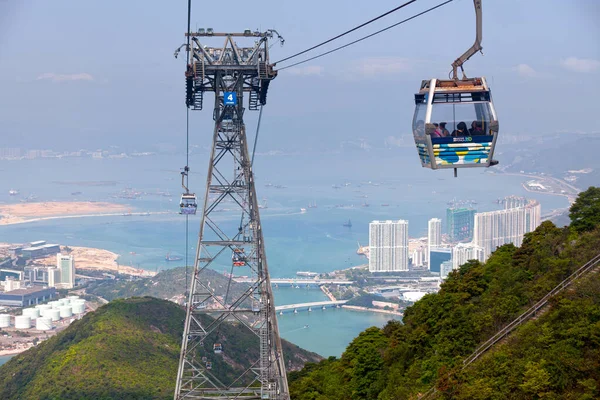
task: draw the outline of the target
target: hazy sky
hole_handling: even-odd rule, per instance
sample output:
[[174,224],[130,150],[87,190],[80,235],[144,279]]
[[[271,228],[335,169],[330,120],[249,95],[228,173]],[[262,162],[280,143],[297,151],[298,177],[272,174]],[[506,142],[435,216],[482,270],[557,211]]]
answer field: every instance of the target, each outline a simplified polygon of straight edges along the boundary
[[[172,57],[175,49],[185,41],[187,1],[122,1],[0,0],[0,147],[55,148],[106,147],[113,145],[146,150],[159,142],[183,148],[185,142],[184,59]],[[447,76],[451,62],[474,42],[474,9],[471,0],[456,0],[446,6],[361,43],[299,67],[282,71],[271,86],[261,128],[260,150],[337,148],[341,142],[365,140],[374,146],[382,146],[385,139],[409,133],[414,106],[412,98],[422,79]],[[491,84],[502,133],[534,135],[560,131],[600,132],[594,116],[598,113],[600,84],[600,2],[596,0],[483,0],[484,25],[483,40],[484,56],[476,55],[465,65],[468,76],[485,76]],[[286,40],[284,48],[275,43],[270,52],[273,61],[318,43],[402,3],[398,1],[383,0],[367,2],[334,0],[274,1],[228,1],[229,8],[219,8],[219,2],[193,1],[192,27],[212,27],[217,31],[276,28]],[[318,50],[324,51],[401,20],[441,2],[437,0],[421,0],[370,26]],[[192,113],[193,143],[206,147],[212,130],[211,109]],[[250,131],[257,113],[246,113]]]

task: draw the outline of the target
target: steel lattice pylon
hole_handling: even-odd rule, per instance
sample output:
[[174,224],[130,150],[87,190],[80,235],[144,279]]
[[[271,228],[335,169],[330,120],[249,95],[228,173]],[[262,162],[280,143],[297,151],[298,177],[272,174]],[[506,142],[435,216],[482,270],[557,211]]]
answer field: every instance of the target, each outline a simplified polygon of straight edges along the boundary
[[[197,249],[191,286],[186,305],[186,317],[174,399],[289,399],[286,374],[267,265],[259,210],[243,116],[244,110],[243,104],[244,94],[248,93],[249,109],[255,110],[265,104],[268,85],[276,76],[268,57],[268,40],[275,32],[214,33],[201,31],[187,34],[191,38],[190,53],[186,75],[186,105],[193,110],[202,109],[204,92],[215,92],[214,118],[215,124]],[[209,269],[219,269],[225,266],[231,267],[230,280],[224,295],[218,294],[207,276]],[[254,333],[252,342],[241,344],[232,339],[241,329]],[[201,44],[198,38],[224,38],[223,47],[208,47]],[[241,285],[231,281],[233,272],[251,277],[252,283]],[[252,46],[239,48],[233,37],[253,39]]]

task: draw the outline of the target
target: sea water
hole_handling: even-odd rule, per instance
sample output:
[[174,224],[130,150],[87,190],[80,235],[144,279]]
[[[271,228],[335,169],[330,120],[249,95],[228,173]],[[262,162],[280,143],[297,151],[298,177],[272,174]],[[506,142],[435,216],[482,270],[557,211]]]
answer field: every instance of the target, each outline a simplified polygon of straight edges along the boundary
[[[486,169],[459,170],[459,178],[452,178],[452,171],[431,171],[420,167],[412,151],[401,149],[395,152],[315,155],[258,156],[255,168],[258,198],[267,200],[267,208],[260,210],[269,270],[272,277],[295,277],[297,271],[328,272],[366,263],[366,259],[356,254],[358,244],[368,245],[368,225],[371,220],[404,219],[409,221],[410,237],[426,236],[428,219],[436,217],[444,219],[448,202],[454,199],[475,201],[474,208],[483,211],[498,209],[493,200],[512,194],[540,200],[543,212],[569,206],[565,197],[526,192],[521,184],[529,178],[489,173]],[[168,211],[172,214],[140,216],[116,216],[50,220],[0,227],[0,242],[20,243],[41,240],[65,245],[103,248],[119,254],[118,264],[154,271],[185,265],[184,261],[165,261],[165,254],[188,256],[191,264],[197,243],[200,215],[190,217],[187,248],[185,241],[185,218],[177,214],[181,189],[179,169],[183,157],[156,155],[155,156],[114,159],[73,158],[0,161],[0,203],[15,203],[23,196],[34,195],[41,201],[93,200],[121,203],[133,212]],[[326,356],[340,355],[351,340],[368,326],[383,326],[392,317],[388,315],[337,309],[328,309],[278,316],[281,336],[307,349]],[[280,288],[273,291],[277,305],[326,300],[320,290]],[[206,155],[193,158],[190,188],[202,197]],[[151,193],[168,190],[173,196],[144,195],[137,199],[122,199],[117,196],[126,188]],[[215,217],[225,226],[235,226],[240,216],[224,213]],[[21,196],[7,196],[10,188],[20,190]],[[342,226],[350,219],[352,228]],[[307,208],[316,202],[317,208]]]

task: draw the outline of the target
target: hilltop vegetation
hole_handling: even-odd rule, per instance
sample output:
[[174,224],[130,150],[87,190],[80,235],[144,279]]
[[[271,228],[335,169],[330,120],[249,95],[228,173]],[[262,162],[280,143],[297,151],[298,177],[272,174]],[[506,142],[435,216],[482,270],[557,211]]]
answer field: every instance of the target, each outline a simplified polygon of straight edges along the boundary
[[[174,303],[149,297],[113,301],[73,323],[64,331],[33,348],[13,358],[0,368],[0,399],[172,399],[175,383],[185,312]],[[246,331],[225,327],[222,332],[226,338],[226,349],[221,360],[214,365],[213,372],[225,378],[232,373],[234,367],[227,362],[229,357],[242,365],[249,356],[246,346],[256,336]],[[307,352],[288,342],[283,341],[286,364],[290,369],[299,368],[307,361],[318,361],[320,356]]]
[[[154,277],[148,278],[140,278],[132,280],[105,280],[91,283],[85,292],[102,297],[107,300],[137,296],[149,296],[163,299],[176,300],[183,300],[183,295],[186,289],[186,274],[185,267],[180,267],[162,271]],[[210,281],[212,286],[217,293],[225,293],[229,282],[228,278],[213,270],[208,269],[203,272]],[[230,291],[231,295],[239,295],[246,289],[241,285],[235,282],[231,282]],[[191,266],[188,271],[188,278],[189,280],[194,270]]]
[[547,220],[534,232],[527,234],[522,246],[505,245],[495,251],[485,264],[473,260],[451,273],[437,294],[430,294],[405,311],[403,323],[392,321],[382,329],[372,327],[361,333],[348,347],[340,359],[332,357],[317,364],[309,364],[301,371],[289,374],[292,399],[377,399],[386,400],[415,398],[433,386],[438,388],[437,398],[483,399],[582,398],[598,398],[600,394],[600,289],[596,272],[553,299],[547,312],[540,318],[524,325],[500,348],[495,349],[468,369],[460,372],[461,361],[481,343],[541,298],[556,285],[600,251],[600,189],[591,188],[580,196],[571,209],[571,227],[559,228]]

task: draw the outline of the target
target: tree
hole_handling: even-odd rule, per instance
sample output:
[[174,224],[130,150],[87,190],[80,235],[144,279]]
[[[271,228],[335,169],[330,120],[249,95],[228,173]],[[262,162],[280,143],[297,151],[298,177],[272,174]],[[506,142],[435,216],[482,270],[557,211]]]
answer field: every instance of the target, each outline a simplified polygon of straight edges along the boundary
[[580,232],[591,231],[600,224],[600,188],[592,186],[580,194],[570,209],[571,226],[575,231]]

